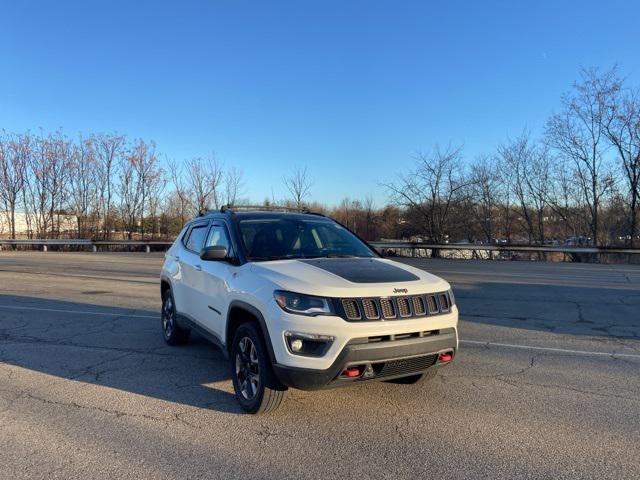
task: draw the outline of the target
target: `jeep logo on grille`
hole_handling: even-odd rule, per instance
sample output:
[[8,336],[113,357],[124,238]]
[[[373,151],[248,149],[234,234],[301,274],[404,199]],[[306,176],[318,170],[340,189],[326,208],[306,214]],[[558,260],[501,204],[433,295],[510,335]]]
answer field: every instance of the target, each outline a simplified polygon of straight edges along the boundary
[[408,289],[404,288],[394,288],[393,292],[396,293],[404,293],[404,294],[408,293]]

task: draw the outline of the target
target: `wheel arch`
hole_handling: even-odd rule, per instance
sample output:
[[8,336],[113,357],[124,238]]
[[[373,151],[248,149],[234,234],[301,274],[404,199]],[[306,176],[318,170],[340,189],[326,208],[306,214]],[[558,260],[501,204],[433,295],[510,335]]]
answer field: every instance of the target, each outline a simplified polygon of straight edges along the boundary
[[164,295],[167,290],[171,290],[172,286],[170,281],[167,277],[163,276],[161,278],[160,285],[160,289],[161,297],[162,299]]
[[231,302],[228,309],[227,319],[225,329],[225,349],[229,355],[231,346],[235,332],[240,325],[247,322],[255,321],[258,325],[266,345],[269,357],[272,364],[276,363],[274,351],[266,322],[260,310],[252,305],[245,302],[236,300]]

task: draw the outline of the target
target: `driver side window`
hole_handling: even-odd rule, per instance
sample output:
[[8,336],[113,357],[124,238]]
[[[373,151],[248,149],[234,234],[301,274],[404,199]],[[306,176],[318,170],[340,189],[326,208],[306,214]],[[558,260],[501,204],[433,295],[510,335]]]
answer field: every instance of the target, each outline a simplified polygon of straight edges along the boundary
[[224,225],[213,225],[209,231],[204,247],[215,246],[224,246],[227,250],[228,256],[233,256],[232,248],[229,239],[226,229]]

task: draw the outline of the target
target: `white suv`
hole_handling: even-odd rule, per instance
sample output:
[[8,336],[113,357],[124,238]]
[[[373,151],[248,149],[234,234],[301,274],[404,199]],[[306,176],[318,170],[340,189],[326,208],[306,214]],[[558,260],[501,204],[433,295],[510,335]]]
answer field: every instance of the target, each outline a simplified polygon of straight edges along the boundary
[[266,412],[279,406],[288,387],[310,390],[378,380],[409,384],[433,377],[438,366],[451,362],[458,348],[457,322],[458,314],[453,294],[447,282],[422,270],[381,258],[374,249],[339,223],[321,214],[281,211],[240,210],[228,207],[196,217],[186,225],[168,252],[161,272],[162,325],[165,341],[171,345],[185,343],[193,329],[217,344],[229,359],[236,397],[244,410],[253,413]]

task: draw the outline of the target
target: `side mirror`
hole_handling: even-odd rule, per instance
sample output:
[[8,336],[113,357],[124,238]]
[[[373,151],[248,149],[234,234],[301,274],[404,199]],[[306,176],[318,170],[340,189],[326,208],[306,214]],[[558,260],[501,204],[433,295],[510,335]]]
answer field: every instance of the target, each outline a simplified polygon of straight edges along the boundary
[[223,260],[227,258],[227,251],[226,247],[222,246],[209,246],[202,249],[200,253],[200,258],[205,261],[216,261]]

